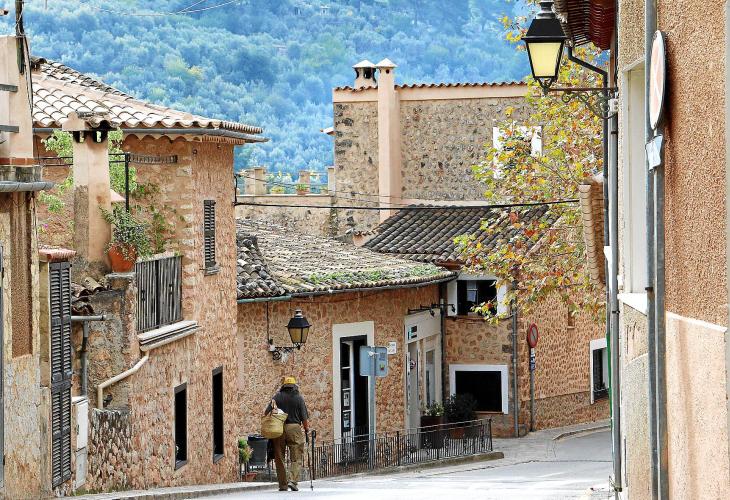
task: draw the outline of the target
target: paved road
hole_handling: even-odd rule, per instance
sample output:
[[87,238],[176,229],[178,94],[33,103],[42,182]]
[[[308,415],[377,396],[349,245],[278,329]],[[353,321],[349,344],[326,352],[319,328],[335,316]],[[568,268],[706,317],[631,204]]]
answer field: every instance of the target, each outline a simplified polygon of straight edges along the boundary
[[495,449],[504,449],[506,456],[503,460],[398,474],[314,481],[314,491],[309,491],[309,483],[301,483],[301,492],[253,492],[215,497],[221,500],[259,500],[295,498],[300,499],[395,500],[412,500],[551,499],[610,499],[607,491],[608,479],[611,469],[610,431],[604,431],[552,441],[553,435],[536,433],[520,440],[500,440],[495,443]]

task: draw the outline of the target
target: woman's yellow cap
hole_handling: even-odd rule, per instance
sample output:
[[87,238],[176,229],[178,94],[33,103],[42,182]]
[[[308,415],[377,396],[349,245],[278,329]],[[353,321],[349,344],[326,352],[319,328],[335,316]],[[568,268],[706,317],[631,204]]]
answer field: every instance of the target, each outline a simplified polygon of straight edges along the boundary
[[295,377],[291,376],[284,376],[286,377],[282,377],[282,385],[296,385],[296,381]]

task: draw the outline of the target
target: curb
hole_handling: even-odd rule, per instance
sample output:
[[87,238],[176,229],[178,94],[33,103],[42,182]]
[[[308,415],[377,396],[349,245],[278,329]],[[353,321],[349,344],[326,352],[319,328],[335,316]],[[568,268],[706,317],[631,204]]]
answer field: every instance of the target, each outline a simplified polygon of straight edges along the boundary
[[87,495],[76,497],[80,499],[93,500],[165,500],[192,499],[217,495],[224,495],[238,493],[253,492],[267,490],[272,490],[278,487],[277,483],[262,483],[258,484],[246,483],[228,483],[228,484],[204,487],[194,487],[196,486],[182,487],[163,488],[146,491],[139,490]]
[[570,431],[565,432],[560,434],[553,438],[553,441],[558,441],[568,437],[579,435],[588,434],[599,431],[610,429],[611,427],[610,423],[607,423],[596,426]]
[[353,478],[378,475],[388,475],[414,471],[427,470],[463,464],[497,460],[504,458],[504,453],[499,451],[493,451],[474,455],[462,457],[446,458],[440,459],[418,464],[407,465],[372,471],[329,478],[323,478],[336,480],[346,478]]
[[[194,487],[164,488],[147,491],[138,490],[134,491],[96,494],[76,497],[87,500],[167,500],[190,499],[229,494],[273,490],[278,487],[277,483],[270,483],[234,483],[205,487]],[[363,473],[331,477],[324,480],[361,477],[377,475],[386,475],[414,471],[434,469],[463,464],[496,460],[504,458],[504,452],[493,451],[474,455],[462,457],[446,458],[418,464],[407,465]],[[301,481],[302,486],[309,481]]]

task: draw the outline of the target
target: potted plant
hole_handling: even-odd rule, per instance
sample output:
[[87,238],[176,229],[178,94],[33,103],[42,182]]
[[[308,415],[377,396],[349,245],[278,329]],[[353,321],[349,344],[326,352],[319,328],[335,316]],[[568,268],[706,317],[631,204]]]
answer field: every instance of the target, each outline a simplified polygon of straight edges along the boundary
[[306,195],[309,191],[309,187],[311,187],[307,184],[302,183],[298,183],[295,187],[297,195]]
[[107,249],[113,272],[124,273],[132,271],[137,258],[149,255],[151,251],[149,238],[147,234],[148,224],[139,220],[130,213],[126,211],[122,205],[115,205],[111,211],[102,208],[101,210],[105,221],[112,226],[112,237]]
[[431,448],[442,448],[446,435],[444,427],[446,423],[446,418],[444,414],[444,406],[438,402],[434,402],[422,409],[421,422],[423,441],[423,446]]
[[449,423],[458,425],[451,429],[451,435],[455,438],[462,438],[464,435],[464,430],[463,423],[476,420],[476,414],[477,400],[470,394],[453,394],[444,402],[444,412]]
[[238,443],[239,465],[244,465],[245,469],[243,476],[243,480],[247,482],[253,481],[256,476],[256,472],[248,472],[247,465],[253,453],[252,449],[249,445],[246,439],[242,438],[238,438]]

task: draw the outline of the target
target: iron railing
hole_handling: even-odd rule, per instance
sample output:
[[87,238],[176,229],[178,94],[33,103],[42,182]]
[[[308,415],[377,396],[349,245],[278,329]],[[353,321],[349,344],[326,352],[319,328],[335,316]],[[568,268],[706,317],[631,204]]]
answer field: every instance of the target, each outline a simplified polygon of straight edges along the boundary
[[384,468],[415,464],[455,457],[468,456],[493,451],[491,419],[485,419],[456,423],[430,426],[371,435],[348,436],[344,438],[316,444],[316,431],[312,432],[309,454],[309,467],[313,478],[321,478],[365,472]]
[[180,256],[168,256],[137,262],[135,268],[137,287],[137,331],[140,333],[174,323],[182,320],[182,265]]

